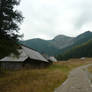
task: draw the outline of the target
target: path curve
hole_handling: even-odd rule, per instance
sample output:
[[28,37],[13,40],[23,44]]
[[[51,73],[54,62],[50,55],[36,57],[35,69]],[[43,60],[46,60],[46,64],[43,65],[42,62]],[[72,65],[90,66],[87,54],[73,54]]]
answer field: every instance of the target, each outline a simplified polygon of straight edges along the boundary
[[53,92],[92,92],[92,87],[91,82],[89,78],[89,74],[87,70],[87,67],[92,66],[92,64],[87,64],[89,65],[82,66],[75,69],[71,71],[69,75],[67,80],[62,84],[64,85],[62,85]]

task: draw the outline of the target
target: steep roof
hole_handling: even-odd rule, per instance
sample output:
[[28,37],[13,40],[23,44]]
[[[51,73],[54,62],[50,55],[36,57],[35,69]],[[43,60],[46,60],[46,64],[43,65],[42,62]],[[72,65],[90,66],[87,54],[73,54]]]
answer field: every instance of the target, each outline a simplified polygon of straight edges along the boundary
[[26,54],[26,55],[32,59],[43,61],[48,62],[45,58],[46,57],[44,57],[38,52],[37,51],[27,47],[22,45],[22,48]]
[[11,55],[4,58],[0,60],[1,61],[12,61],[21,62],[25,61],[28,57],[31,59],[41,61],[48,62],[40,53],[35,50],[34,50],[23,45],[21,45],[21,48],[23,49],[18,50],[20,54],[17,58],[14,54],[11,54]]

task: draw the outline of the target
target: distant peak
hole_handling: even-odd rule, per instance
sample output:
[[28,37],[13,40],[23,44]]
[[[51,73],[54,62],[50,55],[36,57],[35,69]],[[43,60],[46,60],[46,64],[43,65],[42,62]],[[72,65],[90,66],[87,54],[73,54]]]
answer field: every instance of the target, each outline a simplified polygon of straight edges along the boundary
[[58,35],[54,38],[60,38],[65,37],[65,35]]
[[81,35],[85,35],[92,34],[92,32],[88,30],[88,31],[85,32],[79,35],[80,36]]
[[73,38],[68,36],[62,35],[57,35],[53,40],[61,39],[68,38]]
[[89,31],[83,32],[86,33],[92,33],[92,32],[88,30]]
[[87,31],[85,32],[92,32],[89,30]]

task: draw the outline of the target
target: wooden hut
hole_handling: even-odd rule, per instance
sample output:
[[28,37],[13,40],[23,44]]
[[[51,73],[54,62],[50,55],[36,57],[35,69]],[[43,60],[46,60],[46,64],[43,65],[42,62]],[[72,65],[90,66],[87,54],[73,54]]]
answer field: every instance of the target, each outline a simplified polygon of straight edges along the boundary
[[46,67],[49,63],[46,58],[41,55],[38,51],[34,50],[31,48],[27,47],[23,45],[21,45],[21,49],[18,50],[20,54],[19,56],[15,56],[14,54],[9,55],[11,56],[4,57],[4,58],[0,60],[0,64],[1,68],[6,69],[14,69],[12,70],[16,69],[14,70],[20,69],[24,67],[29,68],[37,68]]
[[49,62],[52,63],[57,62],[57,60],[54,56],[50,56],[48,59]]

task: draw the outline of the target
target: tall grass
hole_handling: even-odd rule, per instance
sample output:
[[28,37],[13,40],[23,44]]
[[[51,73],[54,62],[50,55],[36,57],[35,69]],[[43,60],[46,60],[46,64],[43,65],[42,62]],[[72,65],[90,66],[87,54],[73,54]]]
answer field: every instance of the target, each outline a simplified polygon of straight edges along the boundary
[[48,68],[46,69],[34,69],[36,70],[30,69],[24,69],[17,71],[12,72],[8,71],[4,74],[2,75],[4,76],[0,76],[0,92],[53,92],[55,88],[56,88],[60,85],[65,81],[70,70],[81,65],[87,64],[92,62],[89,61],[91,60],[85,60],[83,61],[79,60],[75,59],[77,60],[70,60],[66,62],[59,62],[54,64]]
[[43,69],[44,70],[25,70],[17,71],[13,73],[11,73],[7,76],[0,78],[0,92],[52,92],[52,89],[53,91],[55,87],[59,86],[59,84],[60,84],[65,80],[67,76],[62,72],[60,70],[56,70],[52,71]]

